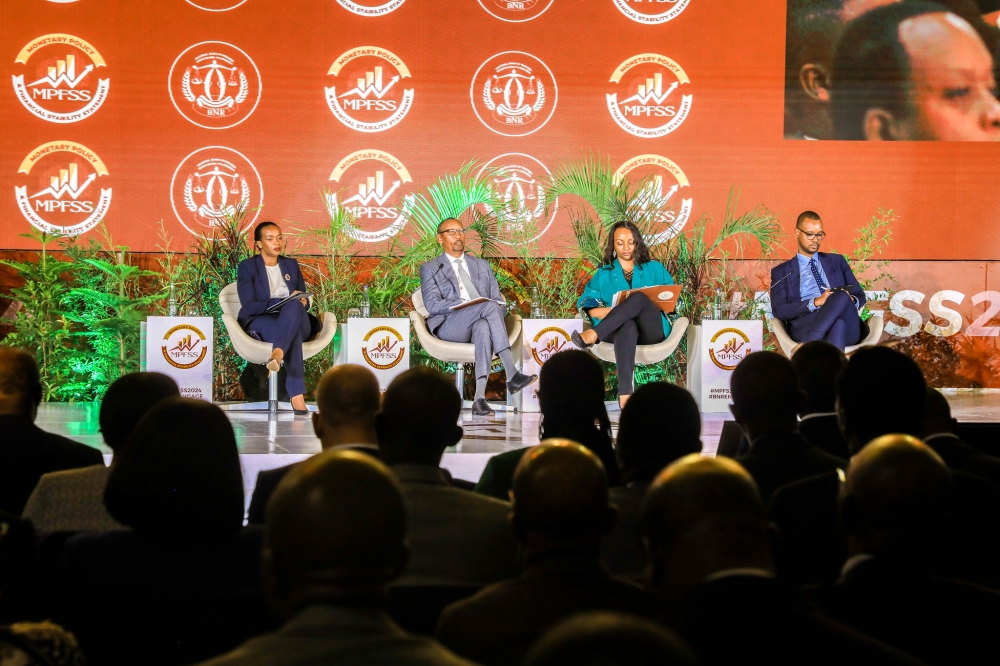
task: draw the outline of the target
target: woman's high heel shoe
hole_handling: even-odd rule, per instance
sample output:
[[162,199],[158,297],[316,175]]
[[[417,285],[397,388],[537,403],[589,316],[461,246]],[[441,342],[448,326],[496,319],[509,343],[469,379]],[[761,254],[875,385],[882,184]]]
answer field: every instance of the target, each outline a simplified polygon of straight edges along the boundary
[[582,350],[588,349],[597,343],[592,343],[588,344],[584,342],[581,336],[576,330],[571,333],[571,339],[575,346]]
[[282,362],[282,361],[278,359],[272,358],[264,365],[270,372],[275,373],[279,372]]

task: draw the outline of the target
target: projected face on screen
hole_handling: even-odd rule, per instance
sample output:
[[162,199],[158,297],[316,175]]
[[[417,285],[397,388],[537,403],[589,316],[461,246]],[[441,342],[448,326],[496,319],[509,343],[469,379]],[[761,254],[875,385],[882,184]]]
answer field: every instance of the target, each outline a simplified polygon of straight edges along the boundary
[[1000,40],[1000,31],[973,14],[967,20],[937,4],[917,1],[901,3],[890,0],[788,0],[786,55],[785,132],[786,139],[983,141],[1000,140],[1000,103],[996,97],[993,56],[987,42],[995,49]]

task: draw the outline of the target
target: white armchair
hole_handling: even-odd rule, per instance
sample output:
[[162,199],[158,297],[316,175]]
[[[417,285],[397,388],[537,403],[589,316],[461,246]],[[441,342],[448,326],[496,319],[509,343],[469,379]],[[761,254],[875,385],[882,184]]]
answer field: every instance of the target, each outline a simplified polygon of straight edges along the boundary
[[[420,288],[412,294],[414,310],[410,312],[410,318],[416,335],[423,349],[431,356],[442,361],[459,363],[456,375],[456,385],[461,395],[464,385],[464,363],[473,363],[475,359],[475,346],[471,343],[460,343],[441,340],[432,334],[425,323],[430,314],[425,307]],[[521,338],[522,324],[520,315],[512,314],[505,318],[507,333],[512,355],[517,363],[521,358]],[[499,407],[495,405],[491,405],[495,410]]]
[[[845,353],[850,353],[864,347],[877,345],[883,332],[884,322],[882,313],[875,313],[868,321],[869,333],[859,344],[846,346]],[[769,322],[782,350],[787,358],[791,357],[798,343],[791,338],[780,320],[772,317]]]
[[[241,306],[236,283],[231,283],[220,292],[219,301],[223,312],[222,319],[237,354],[250,363],[263,364],[269,360],[272,350],[272,343],[259,341],[253,338],[243,330],[236,318]],[[307,359],[319,353],[331,343],[336,333],[337,327],[336,315],[326,311],[320,317],[322,328],[319,334],[314,340],[303,343],[303,358]],[[273,414],[280,409],[291,410],[291,405],[287,403],[278,403],[277,373],[271,373],[269,378],[267,402],[237,403],[224,406],[224,409],[237,410],[260,411],[265,410]]]
[[[685,317],[680,317],[673,322],[671,331],[664,341],[651,345],[637,345],[635,362],[639,365],[651,365],[662,361],[669,357],[676,349],[686,332],[690,321]],[[613,343],[599,342],[588,350],[598,358],[607,362],[616,363]]]

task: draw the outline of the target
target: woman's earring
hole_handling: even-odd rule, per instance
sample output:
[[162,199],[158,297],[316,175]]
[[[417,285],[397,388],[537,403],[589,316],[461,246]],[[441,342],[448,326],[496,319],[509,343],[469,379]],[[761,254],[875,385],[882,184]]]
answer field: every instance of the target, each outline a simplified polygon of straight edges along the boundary
[[615,250],[613,250],[613,257],[616,258],[617,258],[617,254]]

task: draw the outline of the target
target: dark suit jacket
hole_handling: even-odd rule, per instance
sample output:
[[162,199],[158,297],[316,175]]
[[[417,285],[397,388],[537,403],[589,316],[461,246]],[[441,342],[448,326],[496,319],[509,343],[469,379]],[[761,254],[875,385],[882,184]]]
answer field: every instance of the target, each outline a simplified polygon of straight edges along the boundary
[[[240,324],[245,328],[255,317],[263,314],[269,306],[280,301],[270,297],[270,286],[263,257],[259,254],[239,262],[237,274],[237,287],[241,307],[237,317]],[[296,290],[306,292],[306,286],[297,260],[283,256],[278,256],[278,265],[285,280],[290,294]]]
[[760,437],[753,441],[749,452],[735,458],[753,477],[765,503],[769,501],[772,495],[778,488],[810,476],[847,467],[847,461],[830,455],[807,441],[798,433],[774,432]]
[[961,440],[957,435],[943,433],[926,437],[922,440],[939,455],[950,469],[963,472],[980,477],[1000,486],[1000,459],[994,457],[976,450]]
[[809,442],[829,454],[846,461],[850,459],[850,452],[841,432],[836,414],[818,414],[805,417],[799,422],[799,433]]
[[933,577],[925,571],[915,569],[906,562],[892,561],[877,557],[852,565],[836,584],[817,587],[807,591],[807,596],[829,616],[863,633],[932,664],[970,664],[991,661],[985,655],[996,654],[994,631],[1000,615],[1000,593],[966,583]]
[[27,501],[42,475],[50,472],[85,467],[104,463],[103,455],[99,450],[58,435],[44,431],[33,423],[27,416],[9,415],[0,415],[0,510],[20,517]]
[[638,586],[609,575],[594,558],[574,554],[560,554],[529,564],[522,576],[492,585],[475,595],[446,608],[439,623],[437,635],[442,644],[457,654],[477,663],[493,666],[521,664],[529,648],[548,628],[576,613],[599,610],[644,615],[652,613],[652,605]]
[[732,666],[736,664],[800,665],[887,664],[918,664],[915,660],[819,613],[795,588],[771,578],[745,575],[730,575],[702,584],[685,601],[677,630],[701,656],[704,666]]
[[[786,323],[810,312],[806,301],[801,300],[800,283],[800,273],[797,255],[773,268],[771,274],[770,300],[773,316]],[[842,255],[818,252],[819,259],[830,287],[847,287],[848,293],[856,299],[859,309],[865,302],[864,292],[845,259]]]
[[601,550],[603,564],[613,575],[635,582],[643,582],[645,575],[645,558],[639,535],[639,523],[641,507],[650,483],[645,481],[636,481],[623,486],[609,488],[609,501],[618,509],[614,529],[602,539]]
[[[419,269],[421,285],[420,289],[424,304],[429,316],[426,323],[431,332],[435,333],[444,321],[446,316],[452,312],[451,307],[462,302],[460,295],[458,280],[452,265],[450,256],[443,253],[436,258],[421,265]],[[481,296],[498,301],[505,301],[491,267],[487,261],[465,253],[465,261],[473,284]]]
[[[797,584],[831,583],[836,580],[846,557],[846,543],[839,524],[837,495],[840,483],[837,471],[805,479],[779,489],[769,502],[768,517],[780,530],[779,574],[784,578]],[[948,533],[941,539],[939,552],[934,555],[936,574],[992,586],[1000,582],[1000,488],[982,478],[952,470],[953,486]]]
[[[255,524],[264,525],[267,503],[281,481],[299,462],[268,470],[259,471],[252,494],[248,512],[248,524]],[[348,445],[341,447],[335,449],[347,449],[370,454],[375,458],[379,458],[377,445]]]

